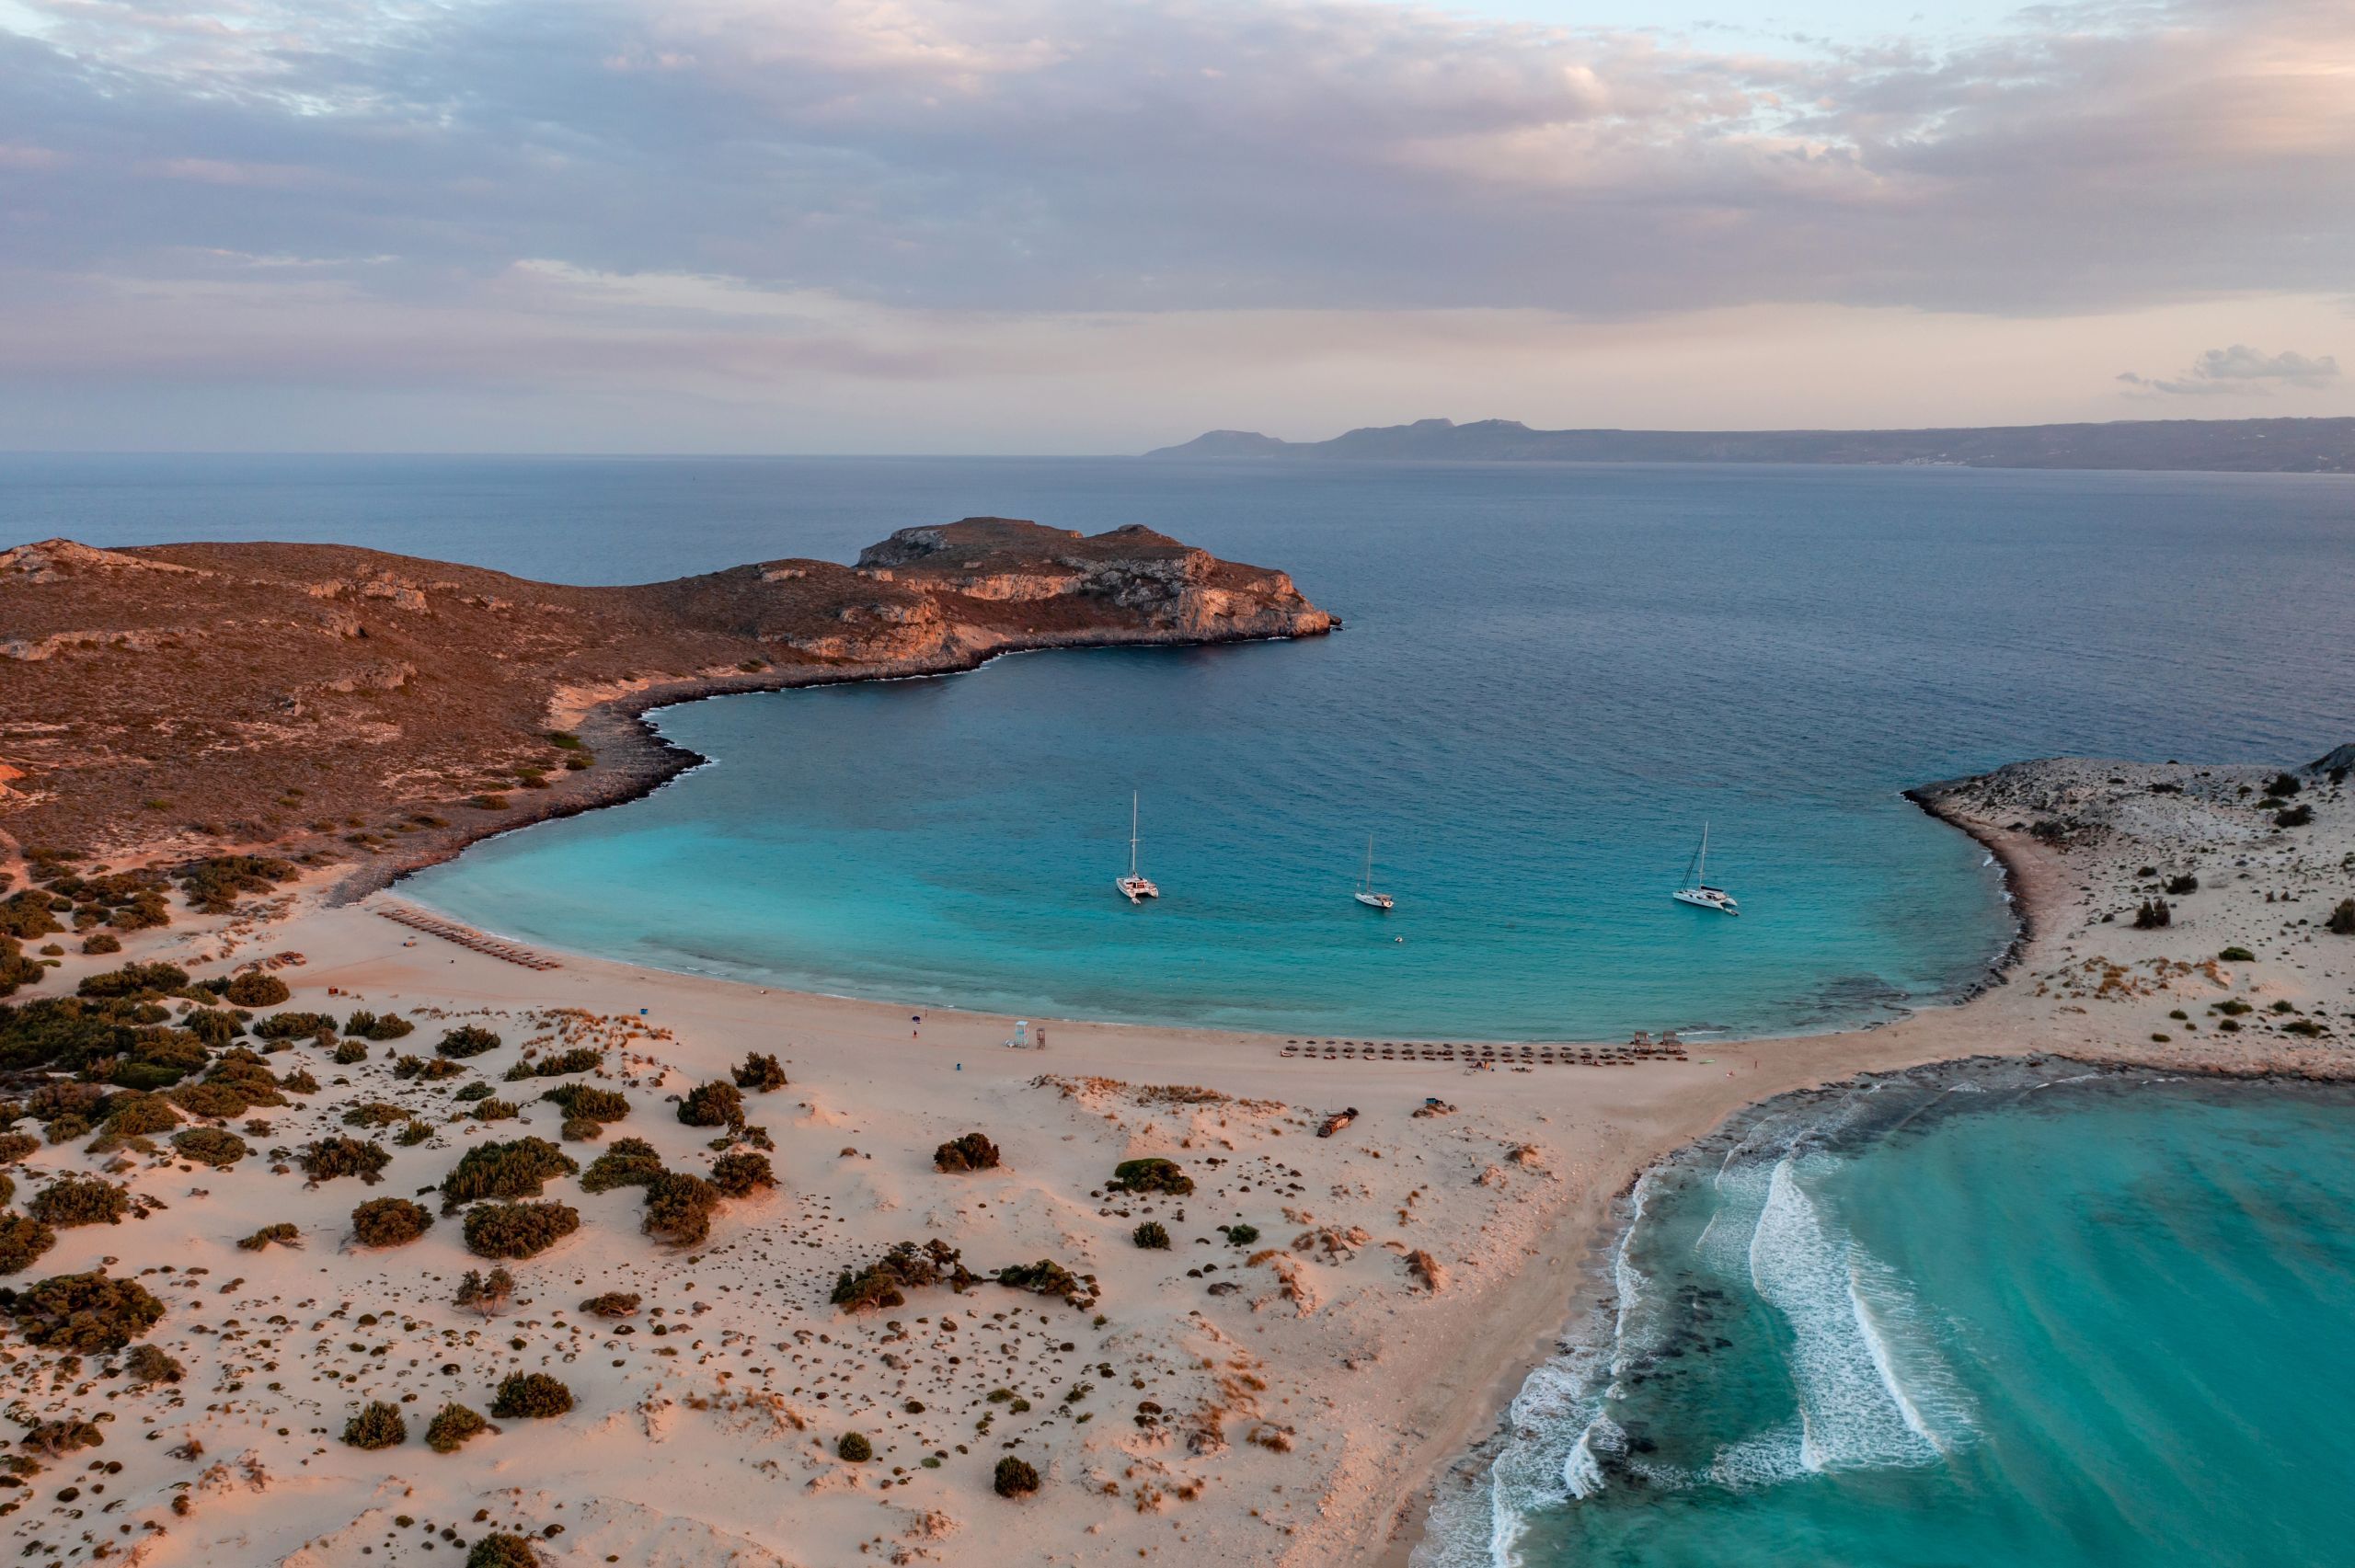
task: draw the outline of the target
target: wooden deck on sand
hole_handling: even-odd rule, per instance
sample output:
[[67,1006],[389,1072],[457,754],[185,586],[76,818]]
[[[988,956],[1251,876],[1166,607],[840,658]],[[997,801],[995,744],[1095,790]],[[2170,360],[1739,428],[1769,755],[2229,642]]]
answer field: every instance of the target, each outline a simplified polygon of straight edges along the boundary
[[402,903],[385,901],[373,905],[375,911],[386,919],[482,954],[534,970],[551,970],[562,967],[558,962],[520,944],[485,933],[464,924]]

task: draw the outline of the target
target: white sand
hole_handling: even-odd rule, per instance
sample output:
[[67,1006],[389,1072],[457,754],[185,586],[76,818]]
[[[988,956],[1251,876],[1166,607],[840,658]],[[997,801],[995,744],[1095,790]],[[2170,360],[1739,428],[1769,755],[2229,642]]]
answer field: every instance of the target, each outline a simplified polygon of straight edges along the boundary
[[[340,1069],[307,1039],[269,1061],[309,1068],[324,1089],[265,1117],[254,1156],[227,1172],[134,1156],[120,1177],[161,1207],[143,1219],[68,1230],[25,1279],[102,1265],[146,1283],[171,1309],[150,1338],[189,1368],[178,1388],[146,1392],[8,1341],[7,1392],[20,1416],[106,1413],[108,1441],[33,1476],[7,1523],[24,1561],[339,1564],[463,1562],[455,1538],[562,1527],[541,1551],[559,1564],[1213,1562],[1339,1563],[1403,1557],[1425,1489],[1491,1423],[1519,1368],[1559,1333],[1614,1197],[1648,1162],[1756,1098],[1864,1071],[1962,1055],[2051,1050],[2206,1065],[2333,1070],[2354,1027],[2355,940],[2316,932],[2332,901],[2354,889],[2355,812],[2342,792],[2320,790],[2315,826],[2274,833],[2234,792],[2251,770],[2214,774],[2218,801],[2148,793],[2150,778],[2193,779],[2193,770],[2039,763],[1972,803],[2016,853],[2040,926],[2012,983],[1875,1031],[1695,1048],[1694,1062],[1470,1073],[1459,1066],[1286,1059],[1277,1039],[1054,1022],[1045,1052],[1005,1051],[1007,1019],[933,1013],[912,1040],[907,1011],[576,959],[536,973],[308,894],[240,940],[190,916],[106,959],[68,958],[59,981],[131,959],[281,959],[298,1010],[403,1012],[419,1032]],[[706,1245],[677,1253],[639,1233],[640,1192],[548,1185],[583,1218],[579,1234],[513,1268],[518,1302],[488,1322],[450,1303],[469,1258],[452,1215],[410,1246],[375,1253],[345,1244],[355,1203],[431,1188],[474,1143],[558,1130],[546,1080],[497,1083],[557,1009],[583,1009],[570,1034],[606,1047],[593,1083],[627,1092],[634,1109],[605,1138],[644,1137],[674,1170],[705,1171],[713,1130],[682,1126],[671,1099],[757,1050],[779,1055],[792,1082],[747,1107],[775,1140],[779,1192],[724,1208]],[[937,1236],[977,1271],[1047,1257],[1097,1279],[1092,1310],[995,1286],[914,1291],[902,1308],[851,1318],[826,1302],[837,1271]],[[383,1184],[316,1186],[267,1154],[341,1131],[342,1109],[372,1099],[419,1109],[439,1130],[394,1156]],[[578,1402],[563,1418],[508,1421],[447,1458],[424,1447],[424,1425],[446,1399],[488,1413],[496,1380],[518,1368],[560,1376]],[[394,1081],[389,1063],[461,1021],[487,1024],[506,1042],[442,1084]],[[1189,1198],[1096,1198],[1116,1162],[1149,1154],[1175,1159],[1199,1185]],[[2165,931],[2129,930],[2139,864],[2189,869],[2203,879]],[[408,1443],[364,1452],[337,1441],[349,1414],[374,1398],[407,1402]],[[2043,807],[2104,823],[2063,853],[1999,830]],[[934,1146],[975,1129],[999,1143],[1004,1168],[969,1176],[935,1173]],[[523,1106],[523,1123],[451,1122],[455,1087],[487,1080]],[[19,1201],[48,1173],[101,1166],[76,1140],[17,1169]],[[1035,1464],[1044,1486],[1018,1503],[992,1494],[993,1467],[1007,1452]],[[577,1308],[608,1289],[643,1293],[626,1335]],[[238,1250],[236,1239],[281,1220],[300,1227],[301,1249]],[[1409,1276],[1407,1252],[1426,1249],[1445,1275],[1436,1293]],[[2230,997],[2257,1007],[2227,1036],[2206,1006]],[[1314,1137],[1316,1117],[1348,1104],[1364,1114],[1337,1138]],[[1166,1224],[1170,1251],[1140,1251],[1129,1236],[1148,1217]],[[2310,1042],[2270,1025],[2319,1015],[2333,1035]],[[833,1457],[848,1430],[873,1440],[865,1465]],[[1217,1096],[1184,1104],[1144,1090],[1202,1085]],[[1230,1246],[1215,1225],[1257,1225],[1256,1244]],[[2200,967],[2236,942],[2257,961]],[[1454,1114],[1413,1117],[1426,1095],[1453,1103]]]

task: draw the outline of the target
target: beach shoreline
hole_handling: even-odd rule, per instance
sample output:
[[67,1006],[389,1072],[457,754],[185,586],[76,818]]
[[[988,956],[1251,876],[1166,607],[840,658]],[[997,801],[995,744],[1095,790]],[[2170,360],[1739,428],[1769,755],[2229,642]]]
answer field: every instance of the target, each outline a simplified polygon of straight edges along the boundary
[[[674,1168],[695,1169],[708,1139],[676,1123],[671,1104],[752,1051],[778,1054],[791,1086],[746,1108],[773,1139],[778,1194],[725,1208],[704,1247],[673,1253],[638,1237],[632,1193],[579,1196],[583,1231],[545,1261],[515,1265],[528,1295],[508,1351],[448,1308],[446,1282],[471,1263],[446,1224],[398,1253],[237,1251],[236,1236],[275,1220],[331,1240],[358,1188],[306,1187],[252,1159],[190,1185],[170,1162],[115,1172],[156,1207],[144,1226],[63,1231],[42,1272],[100,1265],[167,1283],[166,1262],[234,1276],[235,1299],[174,1307],[157,1342],[237,1396],[172,1403],[138,1420],[304,1483],[252,1496],[213,1487],[189,1516],[167,1506],[187,1477],[157,1441],[125,1448],[125,1518],[155,1526],[139,1561],[338,1562],[381,1524],[371,1490],[396,1473],[418,1516],[565,1523],[570,1562],[647,1561],[658,1536],[679,1562],[837,1562],[882,1539],[892,1558],[1096,1562],[1171,1552],[1296,1564],[1407,1562],[1437,1489],[1475,1466],[1523,1380],[1584,1320],[1640,1173],[1774,1096],[1936,1060],[2048,1054],[2181,1070],[2340,1077],[2350,964],[2279,903],[2332,896],[2355,826],[2343,787],[2316,783],[2310,829],[2271,830],[2239,792],[2265,772],[2054,761],[1948,786],[1941,804],[2006,864],[2026,931],[2002,984],[1870,1029],[1706,1044],[1686,1059],[1475,1070],[1459,1062],[1287,1058],[1279,1036],[1048,1018],[1049,1049],[1006,1050],[1007,1016],[821,996],[577,956],[541,970],[383,918],[383,896],[340,898],[318,878],[265,908],[132,934],[120,956],[63,958],[57,982],[131,959],[279,975],[298,1011],[399,1010],[424,1028],[480,1024],[506,1043],[465,1065],[488,1091],[523,1070],[514,1040],[602,1039],[596,1077],[632,1103],[620,1133],[653,1139]],[[272,1435],[329,1429],[371,1390],[436,1399],[534,1357],[576,1379],[581,1416],[505,1431],[491,1472]],[[456,1148],[554,1127],[524,1079],[502,1121],[393,1070],[396,1046],[343,1067],[293,1043],[327,1086],[270,1116],[280,1151],[374,1104],[423,1118],[424,1146],[391,1148],[390,1192],[438,1180]],[[1050,1257],[1089,1280],[1093,1310],[915,1290],[890,1324],[830,1307],[826,1282],[894,1242],[929,1235],[984,1265]],[[235,1348],[190,1320],[281,1314],[322,1288],[413,1326],[391,1359],[353,1361],[321,1340],[314,1376],[349,1393],[258,1392]],[[563,1322],[572,1295],[626,1288],[670,1308],[693,1356],[653,1360],[660,1341]],[[2205,869],[2169,928],[2131,928],[2145,861]],[[1103,1189],[1103,1172],[1141,1157],[1175,1160],[1198,1184],[1190,1198],[1138,1201]],[[1005,1149],[1006,1170],[955,1178],[931,1170],[935,1143],[978,1128]],[[990,1495],[987,1465],[1003,1440],[1038,1466],[1042,1492],[1017,1505]],[[889,1476],[832,1457],[845,1422],[874,1434]],[[23,1176],[88,1168],[69,1143],[38,1152]],[[71,1393],[18,1379],[29,1409],[67,1414]],[[756,1436],[723,1413],[753,1390],[770,1411]],[[1141,1249],[1128,1232],[1145,1217],[1167,1226],[1172,1252]],[[1201,1233],[1210,1219],[1258,1229],[1249,1248]],[[1008,1337],[952,1345],[942,1313]],[[593,1528],[561,1502],[584,1487],[603,1502]],[[1328,1139],[1315,1126],[1346,1103],[1361,1115]],[[456,1383],[399,1369],[407,1365],[467,1368]],[[2227,968],[2208,956],[2244,942],[2258,952]],[[783,1324],[792,1337],[730,1379]]]

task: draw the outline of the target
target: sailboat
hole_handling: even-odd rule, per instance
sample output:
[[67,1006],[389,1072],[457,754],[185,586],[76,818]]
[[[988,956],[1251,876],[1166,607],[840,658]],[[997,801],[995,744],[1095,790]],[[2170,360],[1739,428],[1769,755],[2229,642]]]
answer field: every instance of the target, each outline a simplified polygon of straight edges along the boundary
[[1132,791],[1132,833],[1130,838],[1131,864],[1127,875],[1116,878],[1116,888],[1134,905],[1147,898],[1158,898],[1159,891],[1155,884],[1140,874],[1138,867],[1138,795]]
[[1678,901],[1731,915],[1740,915],[1739,904],[1729,893],[1707,884],[1706,880],[1706,859],[1708,838],[1708,829],[1706,820],[1700,844],[1686,874],[1686,885],[1676,889],[1671,896]]
[[1392,895],[1373,889],[1371,877],[1373,853],[1373,837],[1369,835],[1367,847],[1364,875],[1360,887],[1353,895],[1357,902],[1378,910],[1388,911],[1396,906]]

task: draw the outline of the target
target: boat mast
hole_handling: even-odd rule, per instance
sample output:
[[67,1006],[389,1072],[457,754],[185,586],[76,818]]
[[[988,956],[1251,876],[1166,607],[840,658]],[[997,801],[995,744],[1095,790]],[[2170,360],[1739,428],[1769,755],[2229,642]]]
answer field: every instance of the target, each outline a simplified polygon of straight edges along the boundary
[[1371,869],[1373,847],[1373,837],[1370,833],[1366,853],[1365,873],[1362,887],[1365,891],[1371,892]]
[[1132,852],[1130,876],[1133,879],[1138,874],[1138,792],[1132,791],[1132,831],[1130,841]]
[[1697,871],[1695,880],[1695,887],[1706,887],[1706,858],[1708,837],[1708,824],[1705,818],[1704,832],[1697,856],[1696,863]]

